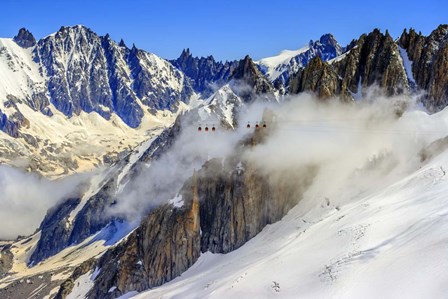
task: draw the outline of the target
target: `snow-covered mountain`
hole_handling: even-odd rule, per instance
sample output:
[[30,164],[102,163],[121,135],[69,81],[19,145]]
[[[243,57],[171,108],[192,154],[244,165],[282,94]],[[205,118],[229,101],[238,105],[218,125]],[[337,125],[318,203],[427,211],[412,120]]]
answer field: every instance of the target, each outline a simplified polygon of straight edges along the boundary
[[[171,124],[178,112],[188,107],[189,100],[198,98],[183,74],[167,61],[135,47],[127,48],[123,41],[118,45],[107,35],[102,38],[86,27],[85,26],[62,27],[59,31],[36,42],[30,33],[23,28],[14,39],[0,39],[0,132],[3,141],[0,145],[2,152],[1,161],[13,165],[38,171],[46,175],[55,176],[76,171],[83,171],[109,160],[115,160],[120,153],[129,150],[149,137],[151,130]],[[86,144],[95,151],[88,151]]]
[[[137,299],[154,298],[226,298],[230,296],[258,298],[369,298],[443,298],[448,290],[444,282],[448,279],[444,262],[448,225],[446,218],[448,212],[446,195],[448,187],[445,171],[448,167],[448,152],[443,154],[413,173],[382,189],[352,198],[345,198],[345,204],[336,206],[322,198],[310,212],[303,212],[299,204],[280,221],[267,227],[258,235],[242,247],[228,254],[204,253],[192,267],[176,279],[158,288],[143,293],[131,292],[127,296]],[[74,292],[82,293],[81,287]],[[81,285],[86,282],[79,280]]]
[[[442,254],[436,245],[444,242],[443,224],[428,235],[428,229],[441,223],[445,202],[443,198],[446,163],[447,109],[433,115],[414,110],[412,93],[423,87],[423,78],[432,78],[428,88],[441,99],[448,84],[438,69],[444,62],[447,31],[443,25],[427,38],[406,31],[398,42],[377,30],[363,35],[343,49],[329,33],[298,51],[285,51],[278,55],[255,62],[248,56],[233,62],[216,62],[212,56],[204,58],[193,57],[186,49],[176,61],[167,61],[134,46],[130,48],[122,41],[118,43],[83,26],[66,27],[38,41],[24,28],[12,39],[0,39],[0,162],[54,178],[94,169],[88,179],[56,203],[47,213],[36,232],[30,236],[0,243],[0,297],[74,298],[163,297],[224,297],[228,293],[242,296],[263,297],[360,297],[367,288],[366,280],[358,273],[366,273],[375,286],[373,296],[396,294],[389,281],[397,281],[397,290],[414,283],[415,277],[403,274],[413,266],[400,256],[404,254],[431,268],[424,271],[425,277],[434,277],[434,284],[429,284],[436,297],[445,290],[437,284],[446,277],[435,275],[433,260],[420,258],[413,248],[428,250],[435,255]],[[216,132],[197,131],[198,126],[215,125]],[[422,66],[419,57],[440,62]],[[268,123],[267,128],[255,128],[253,122]],[[414,44],[426,50],[423,54],[412,50]],[[382,93],[367,92],[378,84]],[[354,105],[341,105],[338,97],[349,101]],[[386,279],[382,277],[384,267],[391,270]],[[403,224],[395,219],[404,213]]]
[[234,70],[238,66],[238,61],[227,61],[223,62],[217,61],[211,55],[207,57],[193,57],[189,49],[184,49],[178,59],[170,61],[189,78],[195,91],[204,95],[208,96],[221,86],[227,83]]
[[308,45],[297,50],[284,50],[278,55],[262,59],[256,62],[271,81],[280,80],[284,85],[291,75],[295,73],[301,68],[305,67],[309,61],[318,56],[323,60],[326,61],[330,60],[342,54],[343,52],[343,47],[341,47],[335,39],[332,34],[326,34],[316,41],[310,41]]

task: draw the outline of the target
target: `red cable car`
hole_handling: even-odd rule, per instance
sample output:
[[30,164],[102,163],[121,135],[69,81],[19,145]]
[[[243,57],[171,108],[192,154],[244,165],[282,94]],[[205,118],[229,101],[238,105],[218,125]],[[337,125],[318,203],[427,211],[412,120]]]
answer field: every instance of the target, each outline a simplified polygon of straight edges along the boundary
[[256,122],[255,128],[258,129],[259,128],[259,124],[257,123]]
[[206,125],[205,130],[207,133],[209,130],[209,129]]

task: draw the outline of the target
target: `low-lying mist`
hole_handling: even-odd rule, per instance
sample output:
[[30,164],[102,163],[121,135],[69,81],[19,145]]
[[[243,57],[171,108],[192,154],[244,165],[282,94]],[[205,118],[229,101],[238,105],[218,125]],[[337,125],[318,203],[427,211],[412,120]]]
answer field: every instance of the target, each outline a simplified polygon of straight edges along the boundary
[[[194,169],[199,169],[208,158],[225,158],[234,153],[237,143],[244,137],[254,133],[254,122],[262,120],[264,111],[269,110],[274,114],[274,120],[267,124],[268,135],[262,144],[246,149],[242,159],[254,165],[275,184],[282,183],[289,179],[296,180],[299,188],[298,177],[309,175],[303,171],[309,166],[317,167],[318,171],[313,183],[306,192],[306,197],[321,200],[329,199],[335,204],[340,204],[342,199],[364,192],[377,189],[385,184],[390,183],[418,167],[420,162],[420,151],[431,142],[446,135],[448,127],[443,118],[436,115],[431,116],[420,110],[415,103],[415,99],[407,96],[385,97],[372,92],[365,99],[350,104],[342,103],[337,99],[322,101],[309,94],[288,97],[280,103],[267,103],[259,100],[241,112],[238,119],[239,127],[236,131],[228,131],[218,126],[217,132],[198,132],[196,123],[184,122],[182,132],[172,148],[150,166],[142,165],[139,175],[127,185],[124,191],[118,197],[118,203],[110,212],[131,219],[142,217],[151,209],[175,197],[186,179],[192,175]],[[250,129],[245,128],[248,121],[252,124]],[[317,203],[309,202],[310,207]]]
[[282,105],[274,108],[276,119],[273,124],[269,136],[264,143],[246,152],[245,158],[256,165],[258,169],[268,175],[275,185],[280,180],[297,178],[298,172],[307,165],[316,166],[318,170],[312,184],[305,193],[305,201],[300,204],[305,210],[328,201],[337,206],[361,193],[380,190],[380,188],[395,181],[419,167],[421,163],[421,150],[435,140],[446,136],[448,132],[448,124],[443,116],[448,112],[444,111],[431,116],[420,110],[415,104],[415,99],[406,96],[384,97],[372,94],[375,98],[370,97],[352,104],[345,104],[335,99],[322,102],[307,93],[287,99]]
[[52,207],[61,201],[73,196],[78,196],[79,186],[90,178],[90,174],[74,175],[54,181],[49,180],[32,173],[28,173],[21,170],[4,165],[0,165],[0,217],[1,221],[0,232],[0,239],[4,240],[9,239],[13,239],[20,235],[28,235],[34,232],[44,217],[48,209]]
[[152,161],[150,165],[146,165],[142,163],[139,166],[138,175],[127,184],[124,189],[117,197],[117,204],[111,207],[109,213],[132,220],[145,216],[149,210],[175,197],[178,192],[187,178],[193,174],[194,169],[199,169],[207,159],[218,157],[225,157],[231,154],[236,144],[240,138],[240,135],[233,132],[219,129],[215,132],[197,132],[198,123],[185,120],[182,125],[182,131],[171,148],[161,156],[159,160]]
[[[361,193],[377,190],[418,168],[421,163],[420,151],[434,141],[447,135],[448,129],[448,110],[430,116],[418,107],[414,98],[405,96],[386,97],[371,92],[365,99],[350,104],[342,103],[337,99],[320,100],[309,94],[286,97],[281,103],[257,101],[240,112],[238,119],[239,127],[234,131],[227,130],[217,125],[217,132],[197,132],[197,122],[189,120],[186,113],[181,132],[170,149],[149,165],[141,163],[137,174],[118,195],[110,194],[118,200],[106,214],[122,217],[133,222],[145,216],[152,209],[176,196],[187,178],[191,176],[194,169],[200,169],[206,160],[213,158],[225,158],[233,154],[238,143],[244,138],[253,134],[255,121],[262,121],[264,112],[268,110],[274,115],[273,121],[268,121],[266,130],[267,135],[261,144],[246,148],[241,159],[252,165],[273,184],[286,183],[299,187],[300,177],[309,175],[306,171],[311,165],[316,171],[313,175],[313,181],[306,191],[302,205],[306,210],[327,201],[339,205]],[[0,239],[13,238],[20,234],[30,234],[36,229],[49,208],[79,191],[81,182],[88,179],[89,175],[72,176],[58,181],[51,181],[5,166],[0,166],[0,186],[2,193],[0,200],[0,216],[3,224],[0,230]],[[245,128],[248,121],[252,124],[250,129]]]

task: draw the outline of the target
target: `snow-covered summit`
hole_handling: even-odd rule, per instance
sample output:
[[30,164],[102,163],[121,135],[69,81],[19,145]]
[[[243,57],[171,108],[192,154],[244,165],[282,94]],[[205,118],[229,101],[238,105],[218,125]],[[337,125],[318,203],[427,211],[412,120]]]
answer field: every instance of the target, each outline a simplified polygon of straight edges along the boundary
[[302,67],[306,66],[310,60],[317,56],[321,57],[325,61],[329,60],[342,54],[343,48],[338,43],[332,34],[325,34],[317,41],[310,41],[308,45],[297,50],[284,50],[275,56],[264,58],[256,62],[269,79],[272,81],[279,79],[283,82],[286,82],[290,75],[298,71]]

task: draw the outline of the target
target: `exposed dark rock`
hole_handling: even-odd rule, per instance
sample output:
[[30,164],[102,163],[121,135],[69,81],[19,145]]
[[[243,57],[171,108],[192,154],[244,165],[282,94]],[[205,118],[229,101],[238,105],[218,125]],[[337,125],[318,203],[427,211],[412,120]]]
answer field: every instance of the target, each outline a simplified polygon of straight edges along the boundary
[[373,85],[377,85],[383,89],[387,95],[391,95],[400,94],[407,91],[409,87],[407,77],[404,70],[398,47],[386,30],[384,35],[377,29],[367,35],[363,34],[356,42],[352,42],[348,48],[349,50],[342,59],[331,64],[323,63],[316,59],[305,68],[298,72],[290,81],[290,92],[295,93],[310,90],[325,98],[336,95],[341,95],[344,100],[349,99],[351,94],[356,94],[361,95],[359,88],[363,89]]
[[12,268],[13,264],[13,259],[14,257],[10,250],[12,245],[8,244],[0,247],[0,279],[4,278],[11,268]]
[[115,190],[116,183],[115,179],[111,179],[93,197],[89,199],[81,210],[75,217],[69,240],[67,244],[78,244],[80,243],[95,233],[99,232],[102,229],[110,222],[114,219],[112,216],[107,215],[106,211],[108,207],[114,204],[114,199],[113,195]]
[[[342,82],[339,78],[336,72],[329,64],[322,61],[320,57],[315,57],[308,65],[305,69],[294,76],[290,84],[290,93],[298,93],[304,91],[313,91],[318,96],[323,99],[331,98],[331,96],[343,94],[342,90]],[[344,95],[348,98],[350,95]]]
[[274,87],[260,71],[251,58],[247,55],[245,58],[239,61],[238,65],[233,72],[230,78],[231,79],[232,89],[238,96],[242,98],[244,102],[249,103],[260,97],[268,101],[273,100]]
[[194,90],[206,96],[209,95],[219,87],[227,83],[231,74],[238,64],[238,61],[231,61],[219,62],[214,60],[213,56],[203,57],[193,57],[189,49],[184,49],[181,54],[180,57],[172,61],[173,65],[180,69],[191,80],[191,84]]
[[21,28],[16,36],[14,36],[13,40],[20,46],[24,48],[26,48],[33,47],[36,43],[36,41],[34,37],[31,32],[30,32],[25,28]]
[[[115,298],[131,290],[143,290],[160,285],[175,278],[191,266],[198,258],[200,254],[200,244],[199,205],[197,199],[192,198],[192,191],[184,193],[185,203],[181,209],[175,209],[169,205],[165,205],[151,212],[136,231],[132,233],[124,243],[110,250],[99,260],[97,266],[102,270],[95,281],[95,287],[88,293],[91,298]],[[108,291],[113,287],[117,288],[112,292]]]
[[[308,46],[309,48],[291,59],[287,64],[282,64],[277,66],[275,70],[281,74],[274,80],[273,84],[280,87],[278,89],[284,88],[289,80],[291,75],[296,73],[302,68],[306,67],[314,58],[319,57],[324,61],[330,60],[340,55],[344,52],[344,49],[341,47],[332,34],[323,34],[318,41],[310,41]],[[266,72],[265,66],[260,65],[262,71]]]
[[[305,168],[294,177],[283,177],[273,181],[248,162],[240,162],[240,153],[223,162],[217,158],[208,161],[203,168],[187,180],[179,193],[183,202],[182,206],[176,207],[170,204],[165,204],[152,211],[126,241],[105,253],[98,261],[97,266],[101,270],[89,295],[93,298],[116,298],[130,291],[141,291],[158,286],[175,278],[191,266],[198,258],[201,252],[209,251],[219,253],[229,252],[241,246],[257,234],[268,224],[280,220],[300,199],[304,189],[309,185],[316,173],[313,167]],[[263,141],[265,133],[258,133],[246,140],[237,152]],[[113,291],[109,292],[114,287]]]
[[[116,179],[118,172],[106,179],[106,180],[96,193],[89,198],[83,207],[74,217],[73,221],[69,225],[66,221],[69,215],[79,203],[79,200],[68,200],[48,212],[40,227],[41,233],[41,237],[30,259],[30,264],[35,264],[59,252],[69,246],[81,243],[87,238],[98,232],[115,220],[120,220],[116,217],[105,212],[115,203],[115,198],[117,183]],[[152,142],[150,146],[141,157],[140,161],[145,163],[157,159],[172,146],[181,129],[181,125],[182,117],[178,117],[174,125],[170,128],[165,130]],[[136,163],[131,168],[123,180],[131,180],[138,174],[140,163]],[[122,158],[116,167],[121,168],[129,162],[129,158],[130,152],[126,157]],[[85,187],[80,187],[81,191]]]
[[84,262],[75,269],[68,279],[63,282],[60,287],[58,292],[54,298],[55,299],[65,299],[71,292],[75,286],[75,281],[81,276],[91,271],[95,264],[95,259],[90,259]]
[[80,202],[80,198],[71,198],[51,209],[47,213],[39,228],[41,232],[40,238],[33,253],[30,258],[30,264],[32,265],[59,252],[61,248],[65,248],[70,236],[71,226],[68,222],[68,218],[70,214]]
[[412,73],[418,87],[424,90],[428,93],[424,102],[427,108],[433,112],[438,111],[447,106],[448,100],[448,74],[446,70],[448,69],[448,25],[440,25],[436,30],[432,31],[430,35],[426,37],[411,28],[408,33],[405,29],[398,42],[401,47],[405,49],[408,55],[409,59],[413,62],[412,67]]
[[[41,65],[44,71],[49,78],[48,85],[50,100],[56,108],[68,116],[79,115],[80,111],[91,112],[95,111],[108,120],[112,113],[116,113],[125,123],[134,128],[140,125],[143,114],[143,108],[138,104],[139,100],[153,111],[164,109],[176,111],[179,101],[188,102],[193,90],[184,75],[168,62],[142,50],[136,48],[128,49],[122,41],[118,46],[108,35],[101,37],[86,27],[80,26],[62,27],[58,32],[39,41],[34,52],[35,61]],[[42,110],[41,104],[36,110]]]
[[120,39],[119,46],[122,47],[127,48],[127,47],[123,39]]
[[2,112],[1,108],[0,110],[0,130],[4,132],[13,137],[19,137],[20,135],[19,129],[23,126],[29,126],[29,121],[25,118],[21,112],[17,111],[12,114],[13,115],[8,116]]
[[[41,236],[29,261],[29,265],[34,265],[51,256],[59,252],[69,246],[78,244],[107,226],[115,218],[105,213],[105,209],[114,204],[114,199],[113,195],[116,187],[116,182],[115,177],[107,179],[97,193],[90,197],[79,212],[76,214],[71,222],[67,222],[68,218],[73,210],[80,204],[80,199],[72,199],[62,203],[55,208],[49,211],[40,227],[41,232]],[[87,185],[79,189],[86,189]]]
[[177,104],[181,101],[188,103],[189,98],[193,94],[193,90],[188,82],[184,79],[180,72],[176,72],[174,67],[169,63],[170,72],[181,82],[185,85],[180,94],[176,92],[175,87],[169,85],[169,82],[161,82],[166,87],[162,88],[155,88],[154,83],[158,78],[154,78],[153,71],[144,66],[151,65],[153,57],[149,57],[147,53],[141,50],[139,50],[134,46],[127,54],[127,60],[131,71],[131,75],[134,80],[133,86],[133,90],[137,96],[141,99],[143,103],[154,110],[160,110],[167,109],[173,111],[177,111]]

